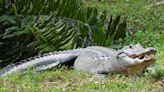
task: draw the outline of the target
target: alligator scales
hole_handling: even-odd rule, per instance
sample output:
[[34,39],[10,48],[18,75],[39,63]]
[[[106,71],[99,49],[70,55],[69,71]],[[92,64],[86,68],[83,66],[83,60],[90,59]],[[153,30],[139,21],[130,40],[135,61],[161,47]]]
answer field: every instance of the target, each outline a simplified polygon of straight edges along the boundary
[[119,50],[116,50],[99,46],[92,46],[85,48],[76,49],[72,50],[55,52],[48,53],[41,56],[37,56],[20,62],[25,62],[23,63],[10,65],[4,68],[0,71],[0,76],[4,76],[15,72],[21,72],[26,70],[30,68],[31,67],[35,67],[35,70],[40,71],[46,70],[59,66],[63,65],[68,66],[73,66],[75,70],[79,71],[83,71],[88,72],[94,74],[100,74],[104,75],[115,72],[123,73],[132,75],[136,75],[141,74],[144,69],[151,65],[155,63],[155,55],[156,51],[155,48],[149,47],[151,48],[144,48],[139,44],[135,44],[137,45],[130,45],[123,48]]

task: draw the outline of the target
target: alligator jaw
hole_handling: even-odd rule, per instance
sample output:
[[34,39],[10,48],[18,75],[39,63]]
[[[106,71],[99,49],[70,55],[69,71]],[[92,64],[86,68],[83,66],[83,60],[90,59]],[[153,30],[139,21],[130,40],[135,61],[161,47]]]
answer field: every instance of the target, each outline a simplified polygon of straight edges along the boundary
[[135,65],[128,66],[127,69],[127,73],[126,71],[127,75],[140,75],[145,68],[155,63],[156,59],[155,58],[155,53],[150,53],[148,54],[147,54],[143,56],[138,56],[137,58],[141,60],[143,60],[143,62],[135,64]]
[[155,58],[156,51],[157,50],[154,49],[150,50],[140,54],[130,55],[128,55],[129,57],[134,59],[137,58],[142,59],[146,57],[144,56],[148,56],[149,57],[150,55],[151,58]]
[[137,64],[130,66],[128,66],[126,70],[127,70],[126,73],[128,75],[141,75],[141,74],[146,67],[150,66],[150,65],[155,63],[155,61],[154,60],[150,60],[148,61],[147,61]]
[[121,71],[125,74],[128,75],[140,75],[146,67],[147,67],[155,63],[156,60],[155,55],[156,51],[154,51],[150,50],[150,51],[136,55],[128,56],[128,57],[132,59],[137,63],[134,63],[128,66],[124,67],[124,69],[121,69],[125,71]]

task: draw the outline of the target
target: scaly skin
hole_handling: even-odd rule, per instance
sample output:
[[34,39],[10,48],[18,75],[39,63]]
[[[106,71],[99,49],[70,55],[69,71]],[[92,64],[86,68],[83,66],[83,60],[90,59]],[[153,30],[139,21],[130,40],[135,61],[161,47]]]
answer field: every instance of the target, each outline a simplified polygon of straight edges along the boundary
[[156,50],[153,48],[144,48],[140,45],[139,44],[135,45],[130,45],[123,48],[119,50],[115,50],[103,47],[97,46],[93,46],[85,48],[76,49],[67,51],[63,51],[45,54],[46,55],[34,57],[27,60],[25,60],[25,62],[21,64],[15,65],[17,64],[11,65],[6,67],[0,71],[0,76],[5,76],[5,75],[20,71],[23,71],[31,67],[35,67],[37,72],[38,71],[46,70],[60,65],[64,65],[69,66],[74,65],[75,70],[77,70],[89,72],[93,74],[103,74],[105,75],[109,73],[115,72],[119,72],[124,73],[129,75],[130,74],[135,75],[140,74],[143,70],[144,69],[155,62],[155,57]]

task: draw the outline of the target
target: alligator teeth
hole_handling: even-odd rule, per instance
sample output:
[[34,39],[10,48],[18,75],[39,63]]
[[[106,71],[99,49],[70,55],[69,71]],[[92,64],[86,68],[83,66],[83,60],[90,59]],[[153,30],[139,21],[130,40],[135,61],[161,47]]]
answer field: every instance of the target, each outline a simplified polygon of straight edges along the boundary
[[138,56],[139,59],[143,59],[145,56],[143,54],[142,56]]

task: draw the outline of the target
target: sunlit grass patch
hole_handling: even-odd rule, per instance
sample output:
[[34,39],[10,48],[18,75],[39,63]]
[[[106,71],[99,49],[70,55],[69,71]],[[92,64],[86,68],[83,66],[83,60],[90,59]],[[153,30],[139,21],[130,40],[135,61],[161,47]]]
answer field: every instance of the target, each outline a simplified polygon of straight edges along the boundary
[[58,69],[60,70],[55,70],[47,71],[39,73],[28,73],[24,75],[18,75],[20,74],[14,75],[10,75],[6,77],[0,78],[0,86],[2,91],[22,91],[27,92],[31,91],[40,92],[47,92],[51,91],[54,92],[58,91],[56,92],[66,91],[64,92],[73,91],[110,91],[114,92],[123,91],[121,92],[128,91],[132,91],[136,92],[145,91],[155,91],[162,92],[163,86],[162,88],[161,79],[157,80],[156,79],[156,78],[144,76],[127,76],[119,74],[112,75],[107,77],[107,78],[100,80],[94,80],[90,74],[82,72],[80,72],[72,70],[68,70]]

